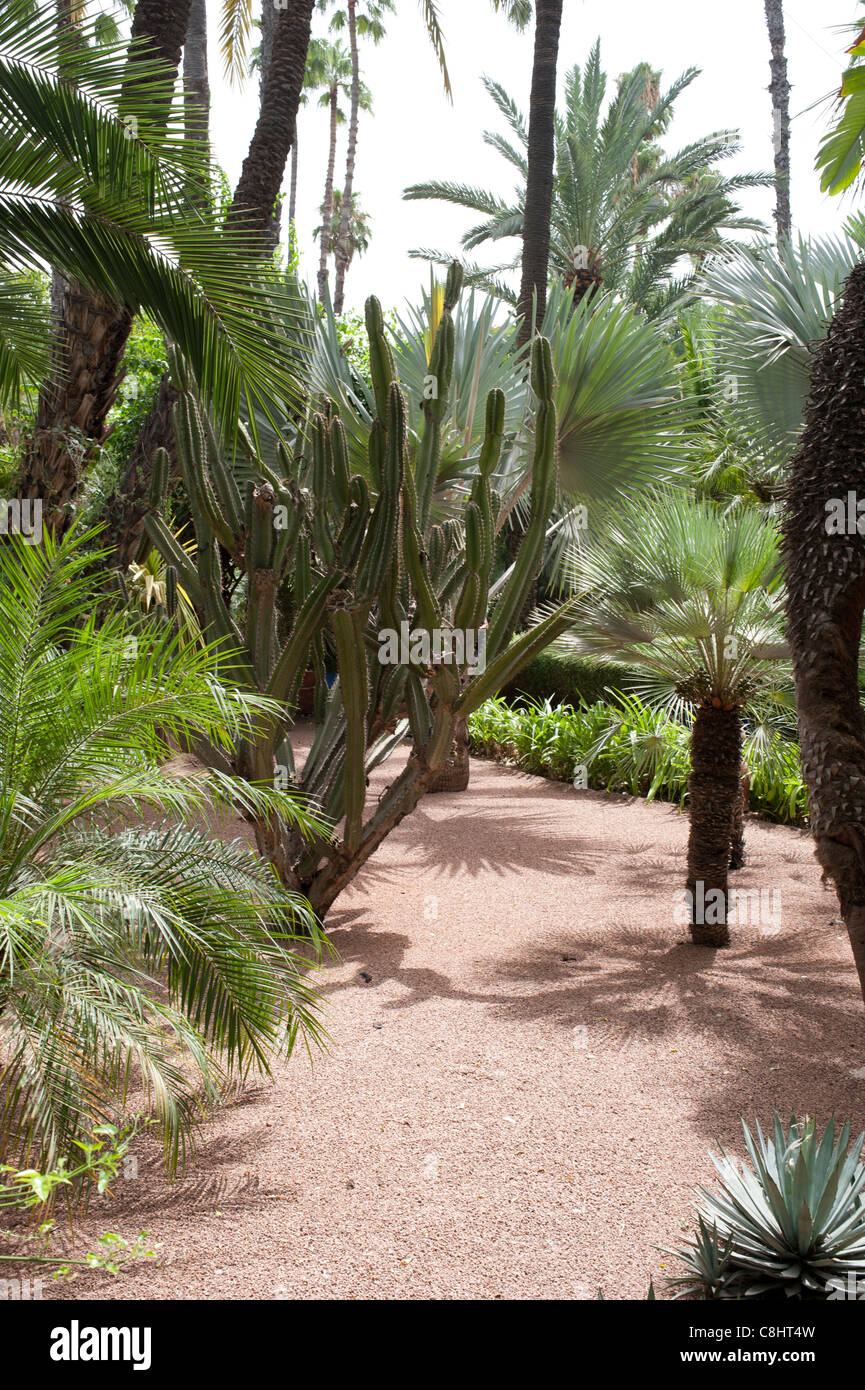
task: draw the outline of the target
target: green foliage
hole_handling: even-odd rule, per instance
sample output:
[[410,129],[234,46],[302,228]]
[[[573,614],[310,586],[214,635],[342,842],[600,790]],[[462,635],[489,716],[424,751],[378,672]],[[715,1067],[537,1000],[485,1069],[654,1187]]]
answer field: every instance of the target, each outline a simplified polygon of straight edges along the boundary
[[[508,704],[504,698],[489,700],[469,720],[469,735],[476,753],[517,762],[530,772],[568,782],[584,767],[588,786],[601,790],[626,792],[685,805],[688,794],[690,725],[620,693],[613,701],[580,702],[576,707],[546,699],[529,699],[524,706]],[[807,792],[801,774],[798,745],[776,730],[746,724],[743,755],[751,771],[750,808],[783,823],[802,824],[807,814]]]
[[515,681],[503,689],[502,696],[508,703],[523,699],[530,702],[549,701],[552,705],[581,703],[589,705],[610,696],[612,691],[628,687],[630,673],[621,665],[595,661],[588,658],[547,648],[522,669]]
[[721,1148],[720,1156],[710,1155],[721,1179],[719,1192],[699,1187],[698,1233],[686,1248],[674,1253],[685,1263],[687,1273],[670,1280],[681,1296],[695,1293],[714,1298],[828,1298],[845,1288],[848,1275],[859,1281],[865,1274],[865,1165],[859,1160],[865,1135],[860,1135],[851,1148],[849,1122],[836,1138],[834,1118],[819,1140],[813,1118],[798,1122],[793,1116],[786,1131],[776,1112],[771,1135],[765,1137],[757,1121],[755,1137],[742,1122],[749,1163],[739,1163]]
[[267,1069],[272,1054],[291,1046],[299,1032],[311,1042],[322,1037],[306,960],[291,948],[297,937],[318,940],[308,903],[285,891],[243,842],[213,841],[199,829],[202,814],[279,815],[305,836],[324,833],[321,823],[292,796],[214,771],[199,777],[172,777],[163,767],[174,752],[206,742],[224,749],[274,715],[273,704],[222,683],[237,683],[232,664],[210,648],[180,642],[163,628],[132,627],[94,577],[93,536],[72,536],[57,546],[49,536],[38,547],[11,536],[0,549],[0,1066],[4,1080],[0,1109],[0,1156],[23,1154],[53,1167],[100,1122],[119,1123],[132,1073],[138,1072],[149,1110],[162,1124],[168,1162],[176,1163],[201,1108],[218,1097],[228,1075]]
[[821,175],[821,191],[836,195],[861,181],[863,157],[865,150],[865,62],[865,30],[862,26],[864,17],[861,12],[853,28],[856,37],[847,52],[853,60],[844,73],[836,104],[837,115],[834,123],[824,137],[817,156],[816,166]]
[[[189,191],[197,185],[209,197],[209,172],[185,141],[182,103],[174,98],[174,75],[169,66],[136,52],[135,82],[128,82],[129,57],[126,43],[86,43],[95,22],[83,19],[71,35],[58,36],[54,1],[9,0],[0,19],[0,83],[5,91],[0,123],[0,265],[13,274],[40,271],[46,263],[134,311],[148,310],[163,332],[187,353],[203,389],[212,397],[219,424],[236,423],[241,403],[252,418],[254,406],[270,411],[273,399],[292,398],[296,392],[285,328],[293,313],[289,291],[256,255],[257,247],[247,234],[227,234],[190,208]],[[21,307],[0,294],[0,396],[24,382],[35,385],[30,349],[14,355],[15,344],[28,344],[38,325],[34,317],[22,331]]]
[[30,1218],[28,1226],[14,1230],[0,1230],[0,1238],[12,1248],[0,1256],[0,1261],[15,1264],[52,1265],[54,1279],[71,1279],[83,1268],[115,1274],[124,1266],[140,1258],[156,1258],[146,1232],[141,1232],[132,1243],[115,1233],[105,1232],[98,1239],[99,1249],[77,1259],[50,1253],[51,1240],[57,1233],[56,1224],[51,1215],[57,1197],[62,1190],[68,1202],[86,1202],[94,1192],[101,1196],[111,1192],[111,1183],[125,1175],[126,1165],[132,1160],[128,1150],[140,1131],[140,1117],[130,1124],[119,1127],[110,1123],[96,1124],[87,1138],[74,1141],[80,1156],[71,1164],[61,1157],[51,1170],[17,1169],[10,1165],[0,1165],[0,1211],[26,1212]]

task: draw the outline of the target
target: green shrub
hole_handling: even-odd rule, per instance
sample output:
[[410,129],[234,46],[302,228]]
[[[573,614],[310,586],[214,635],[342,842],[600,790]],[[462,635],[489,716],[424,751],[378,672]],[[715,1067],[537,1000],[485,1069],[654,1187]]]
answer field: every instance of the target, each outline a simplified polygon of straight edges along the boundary
[[548,649],[526,665],[515,680],[501,692],[505,699],[511,702],[526,699],[538,701],[549,700],[553,705],[576,704],[580,701],[590,704],[610,697],[615,690],[628,689],[633,675],[626,667],[592,660],[585,657],[559,653]]
[[[528,771],[563,781],[573,781],[580,769],[584,769],[586,786],[603,790],[617,791],[684,804],[687,798],[690,763],[690,726],[621,692],[614,703],[555,704],[550,698],[511,706],[504,697],[486,702],[469,720],[469,733],[474,752],[517,762]],[[807,815],[807,793],[801,775],[798,745],[776,732],[767,737],[764,730],[745,731],[744,755],[751,770],[750,808],[781,822],[801,823]]]

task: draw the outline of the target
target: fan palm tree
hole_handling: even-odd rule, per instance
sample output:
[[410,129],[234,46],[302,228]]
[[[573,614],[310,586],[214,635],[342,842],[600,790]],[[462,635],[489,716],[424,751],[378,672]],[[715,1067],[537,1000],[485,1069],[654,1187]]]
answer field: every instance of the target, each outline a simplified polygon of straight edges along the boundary
[[[761,230],[764,224],[741,215],[736,200],[743,189],[772,184],[768,174],[722,176],[716,165],[738,152],[738,136],[732,131],[718,131],[668,155],[659,142],[673,115],[675,100],[697,77],[697,69],[688,70],[665,92],[659,91],[655,74],[643,63],[621,78],[612,100],[605,105],[607,79],[600,65],[600,45],[595,43],[584,71],[576,65],[567,76],[565,110],[556,123],[556,166],[551,215],[550,270],[573,285],[575,299],[604,285],[654,314],[683,298],[702,259],[723,244],[723,233],[732,230]],[[530,137],[523,114],[500,85],[485,78],[486,88],[509,126],[512,139],[488,131],[484,139],[516,169],[520,181],[515,200],[509,201],[483,189],[442,181],[412,185],[403,194],[408,199],[441,199],[470,209],[483,217],[461,240],[466,252],[522,233],[524,225]],[[490,269],[471,268],[476,278],[502,289],[499,274],[517,267],[519,258]],[[438,251],[423,249],[411,253],[437,262],[447,258]],[[692,261],[690,275],[681,266],[685,259]]]
[[740,795],[742,717],[757,697],[778,699],[779,660],[783,655],[783,606],[778,534],[755,510],[721,517],[709,503],[696,501],[682,490],[631,500],[610,512],[587,543],[571,551],[565,572],[578,597],[574,627],[558,644],[568,650],[616,659],[645,673],[636,693],[644,700],[692,711],[689,843],[687,889],[693,943],[715,947],[728,945],[728,880]]
[[[71,322],[66,338],[63,399],[46,402],[24,461],[22,494],[42,499],[50,526],[66,526],[96,426],[92,400],[101,395],[104,415],[115,393],[126,331],[116,328],[113,306],[121,305],[127,319],[143,307],[185,354],[213,397],[222,426],[233,430],[240,404],[266,403],[295,390],[284,349],[284,324],[277,332],[273,310],[279,291],[253,258],[244,238],[227,239],[188,209],[188,193],[193,170],[184,147],[182,119],[164,124],[161,103],[167,77],[164,66],[139,59],[134,90],[128,94],[126,49],[103,45],[99,52],[55,32],[53,9],[13,0],[0,19],[0,78],[5,92],[0,124],[0,263],[13,273],[41,268],[47,262],[90,289],[77,302],[86,322]],[[20,338],[25,306],[19,306],[9,337],[0,323],[7,349],[6,370],[16,370],[11,350]]]
[[140,1088],[164,1129],[167,1158],[176,1163],[195,1119],[228,1075],[268,1069],[269,1059],[302,1033],[311,1043],[322,1036],[305,961],[292,945],[299,933],[314,944],[317,930],[306,901],[287,893],[243,842],[215,843],[198,828],[202,812],[258,812],[267,807],[308,832],[315,820],[295,798],[215,773],[174,777],[162,766],[173,750],[202,738],[223,747],[266,713],[259,696],[235,693],[217,681],[216,653],[110,611],[100,627],[95,613],[107,600],[93,576],[92,534],[34,545],[10,537],[0,549],[0,1157],[61,1158],[97,1123],[121,1116],[129,1087]]
[[812,241],[802,239],[731,249],[708,263],[700,280],[701,290],[725,311],[713,321],[713,351],[721,408],[748,445],[751,456],[775,496],[786,481],[788,466],[802,425],[814,344],[824,337],[849,272],[860,259],[865,233],[856,221],[849,222],[846,236]]

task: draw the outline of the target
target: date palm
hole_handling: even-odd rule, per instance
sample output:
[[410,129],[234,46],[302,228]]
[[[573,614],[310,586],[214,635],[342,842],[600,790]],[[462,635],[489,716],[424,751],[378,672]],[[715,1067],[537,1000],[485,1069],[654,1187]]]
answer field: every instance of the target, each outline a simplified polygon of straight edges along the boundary
[[[687,70],[666,92],[659,89],[656,75],[643,63],[619,80],[617,91],[607,103],[607,78],[601,67],[600,46],[596,42],[584,70],[576,65],[567,76],[564,110],[556,120],[556,162],[551,215],[550,272],[572,284],[575,299],[603,285],[651,312],[659,312],[683,298],[703,257],[723,245],[726,231],[762,229],[763,223],[741,215],[737,201],[741,190],[773,182],[769,174],[722,175],[718,166],[738,151],[738,135],[732,131],[718,131],[667,154],[660,141],[673,115],[676,99],[698,76],[696,69]],[[530,132],[519,108],[499,84],[485,79],[486,88],[510,129],[508,137],[488,131],[484,139],[518,172],[517,196],[509,201],[489,191],[443,180],[411,185],[403,195],[409,199],[441,199],[472,210],[482,217],[461,239],[466,253],[522,234],[524,228]],[[519,257],[489,270],[473,270],[481,282],[502,285],[495,277],[519,265]],[[425,249],[412,253],[436,261],[447,259],[441,252]],[[681,275],[681,262],[689,257],[693,273]]]
[[270,1059],[302,1033],[311,1043],[322,1035],[305,961],[293,945],[299,934],[314,944],[316,927],[306,901],[286,892],[243,842],[216,842],[200,831],[201,814],[271,810],[308,832],[315,821],[295,798],[222,775],[172,776],[163,766],[172,751],[203,739],[222,747],[266,713],[260,698],[221,685],[214,651],[172,637],[169,630],[113,612],[93,573],[92,534],[32,546],[10,537],[0,549],[0,1099],[0,1155],[49,1162],[65,1157],[94,1124],[121,1117],[130,1086],[143,1091],[147,1108],[162,1122],[168,1162],[176,1163],[201,1108],[216,1099],[226,1078],[269,1068]]
[[783,604],[778,533],[754,510],[721,517],[713,506],[678,490],[626,501],[593,527],[590,541],[572,551],[565,572],[579,598],[573,628],[558,644],[572,651],[615,659],[644,673],[637,692],[644,700],[691,712],[690,824],[687,875],[693,943],[715,947],[728,945],[728,879],[740,792],[742,717],[757,701],[783,698]]

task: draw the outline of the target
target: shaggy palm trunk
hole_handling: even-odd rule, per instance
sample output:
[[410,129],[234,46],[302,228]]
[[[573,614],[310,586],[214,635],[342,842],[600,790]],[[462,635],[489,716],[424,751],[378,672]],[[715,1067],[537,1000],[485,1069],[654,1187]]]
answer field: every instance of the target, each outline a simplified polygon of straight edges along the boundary
[[328,259],[332,238],[333,194],[338,121],[338,87],[335,83],[330,93],[330,136],[329,153],[322,211],[322,224],[320,248],[320,264],[318,274],[318,291],[320,303],[325,304],[328,286]]
[[[73,281],[58,281],[52,336],[52,368],[38,399],[34,429],[25,447],[20,478],[20,496],[42,500],[44,524],[62,536],[72,520],[81,476],[104,434],[106,418],[119,388],[121,362],[134,317],[128,308]],[[132,26],[132,39],[149,40],[145,58],[159,57],[177,70],[192,0],[138,0]],[[131,49],[125,86],[135,83],[136,47]]]
[[[522,276],[517,312],[523,317],[518,342],[524,343],[531,337],[534,326],[540,323],[545,309],[549,258],[555,160],[555,112],[557,68],[563,0],[536,0],[535,32],[527,159],[528,163],[523,231]],[[532,319],[533,297],[536,293],[536,319]]]
[[148,512],[153,456],[157,448],[165,448],[169,454],[171,477],[176,475],[176,454],[173,423],[173,408],[178,396],[166,371],[161,379],[155,400],[138,434],[123,475],[108,499],[105,516],[109,541],[115,548],[114,565],[124,572],[135,559],[141,547],[144,520]]
[[770,90],[773,114],[773,136],[776,183],[776,202],[775,217],[778,240],[790,238],[792,225],[790,195],[790,160],[789,151],[790,129],[789,99],[790,87],[787,77],[783,0],[765,0],[765,10],[771,48],[771,79]]
[[[210,92],[207,51],[207,21],[205,0],[192,0],[189,22],[183,50],[183,76],[185,123],[185,141],[190,150],[199,156],[203,165],[209,168],[210,154]],[[197,186],[189,192],[190,203],[203,205],[206,213],[208,201]]]
[[858,685],[859,652],[865,592],[865,524],[865,310],[865,264],[853,269],[827,336],[814,353],[810,393],[800,445],[792,463],[784,519],[788,605],[788,627],[796,687],[803,776],[809,791],[810,822],[824,876],[834,882],[865,999],[865,729]]
[[690,910],[690,933],[693,943],[717,948],[730,944],[727,920],[728,877],[734,816],[737,800],[741,798],[740,768],[741,756],[741,728],[738,708],[727,710],[702,703],[696,711],[691,737],[690,816],[687,880]]
[[740,792],[735,803],[731,834],[729,869],[736,872],[745,866],[745,819],[749,808],[750,792],[750,770],[743,760],[740,765]]
[[315,0],[290,0],[289,8],[279,10],[274,27],[269,59],[262,75],[259,116],[227,219],[229,226],[244,228],[262,236],[266,242],[273,236],[276,207],[293,138],[305,71]]
[[350,244],[351,216],[359,118],[360,94],[360,75],[356,15],[356,0],[347,0],[348,23],[352,69],[351,107],[344,188],[342,195],[340,223],[335,248],[335,278],[334,313],[339,316],[343,312],[345,280],[352,257]]

